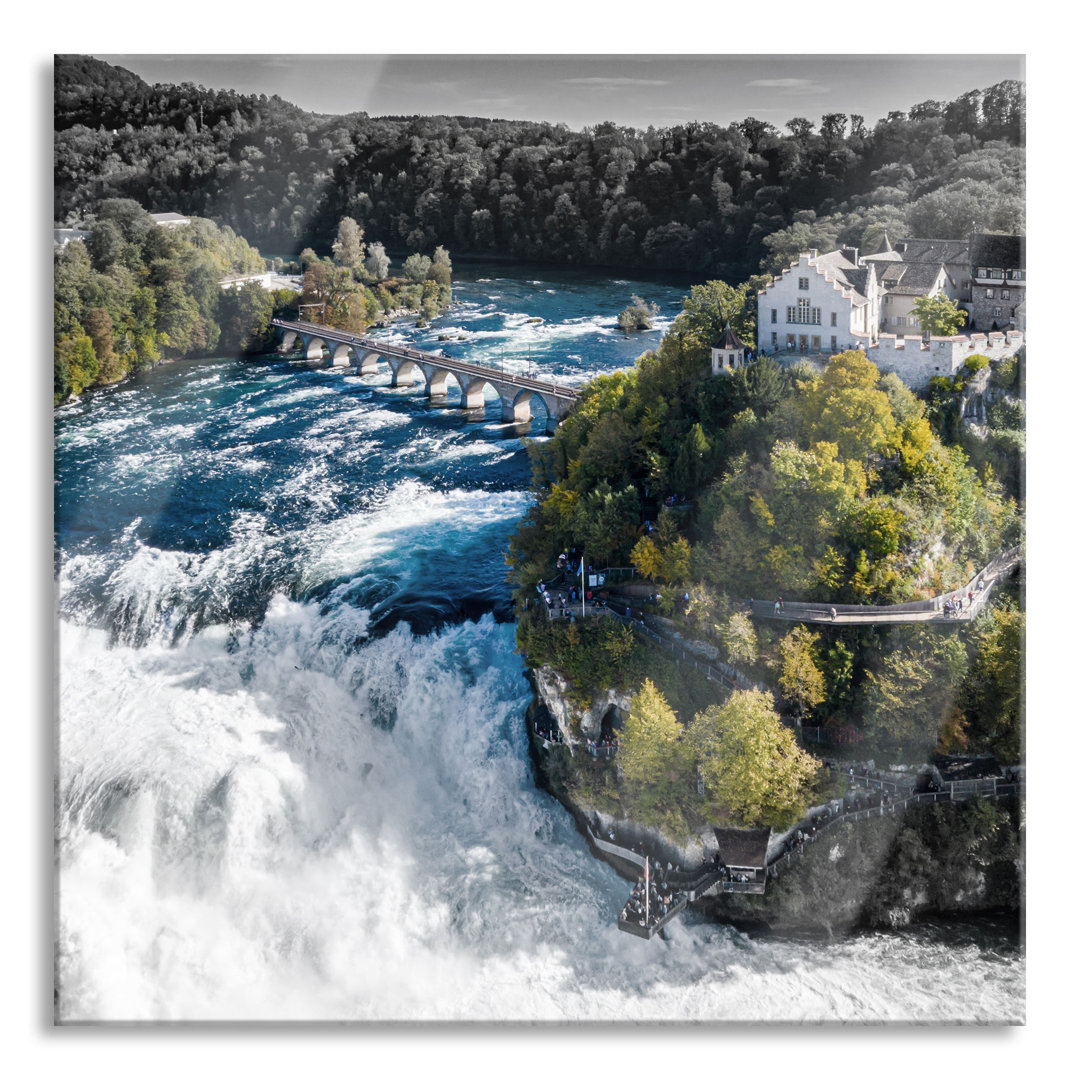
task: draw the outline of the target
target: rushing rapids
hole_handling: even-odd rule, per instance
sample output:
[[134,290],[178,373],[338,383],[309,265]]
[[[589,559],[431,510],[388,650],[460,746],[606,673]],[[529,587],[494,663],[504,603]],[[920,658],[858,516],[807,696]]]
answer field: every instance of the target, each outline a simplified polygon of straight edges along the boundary
[[[638,941],[614,925],[627,885],[592,855],[567,813],[534,784],[523,717],[530,693],[514,643],[502,551],[528,501],[528,464],[519,435],[499,420],[496,403],[481,423],[390,386],[388,377],[360,377],[269,359],[174,364],[59,410],[56,420],[56,567],[60,590],[57,993],[60,1019],[827,1019],[1021,1020],[1025,961],[1006,933],[938,926],[829,943],[750,938],[688,912],[668,929],[668,940]],[[482,358],[578,383],[590,374],[627,365],[661,333],[624,339],[614,315],[635,291],[669,311],[684,291],[677,286],[490,268],[455,286],[458,305],[422,333],[399,325],[387,334],[438,348],[438,335],[466,336]]]

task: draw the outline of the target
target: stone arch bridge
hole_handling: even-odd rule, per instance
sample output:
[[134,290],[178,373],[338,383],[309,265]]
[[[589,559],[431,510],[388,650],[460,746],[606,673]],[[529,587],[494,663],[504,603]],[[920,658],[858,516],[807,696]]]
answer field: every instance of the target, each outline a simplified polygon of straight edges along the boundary
[[434,401],[446,398],[452,380],[459,386],[463,408],[471,410],[483,409],[485,405],[484,388],[489,384],[499,396],[503,420],[517,423],[531,421],[533,397],[541,399],[547,414],[549,432],[570,413],[577,400],[577,390],[547,381],[506,373],[496,368],[426,352],[407,346],[395,345],[313,323],[272,319],[271,323],[281,335],[280,351],[289,352],[298,346],[307,359],[314,361],[324,359],[323,349],[329,350],[331,366],[354,367],[362,374],[375,374],[379,360],[384,360],[390,368],[393,386],[409,386],[421,381],[425,383],[427,396]]

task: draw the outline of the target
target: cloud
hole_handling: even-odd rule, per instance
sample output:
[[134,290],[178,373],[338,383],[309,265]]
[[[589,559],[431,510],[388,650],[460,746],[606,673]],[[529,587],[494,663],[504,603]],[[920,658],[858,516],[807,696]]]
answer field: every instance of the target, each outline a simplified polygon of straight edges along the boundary
[[591,77],[579,77],[560,80],[564,84],[594,86],[600,88],[618,88],[630,86],[662,86],[669,85],[669,80],[661,80],[643,79],[631,77],[603,76],[593,76]]
[[792,91],[796,93],[818,93],[825,92],[829,89],[822,84],[809,79],[790,77],[771,79],[761,79],[753,80],[747,83],[748,87],[766,88]]

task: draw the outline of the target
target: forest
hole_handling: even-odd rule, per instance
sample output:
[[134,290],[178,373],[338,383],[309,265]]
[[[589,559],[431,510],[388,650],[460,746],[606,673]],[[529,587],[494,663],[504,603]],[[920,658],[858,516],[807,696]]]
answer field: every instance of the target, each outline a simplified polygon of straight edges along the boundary
[[875,121],[856,114],[830,113],[815,120],[795,116],[780,129],[751,117],[725,127],[704,122],[642,131],[605,122],[578,132],[559,124],[464,117],[371,117],[362,112],[336,116],[310,114],[278,98],[184,85],[149,85],[130,72],[87,56],[59,56],[55,66],[55,220],[77,222],[104,198],[129,197],[152,211],[171,210],[224,223],[264,250],[294,258],[304,247],[329,248],[342,217],[350,217],[394,252],[429,251],[441,244],[459,253],[565,264],[688,270],[734,282],[780,267],[801,250],[871,243],[884,227],[893,236],[957,238],[971,231],[1024,232],[1024,86],[1008,79],[949,101],[924,101]]
[[[538,581],[551,578],[561,552],[575,550],[597,567],[632,565],[642,580],[654,583],[660,600],[648,606],[756,681],[775,689],[778,711],[745,699],[733,715],[753,718],[769,746],[781,745],[781,719],[855,733],[861,756],[908,761],[933,752],[991,752],[1007,763],[1020,760],[1023,611],[1016,583],[1007,584],[971,626],[813,627],[761,624],[745,614],[746,597],[885,604],[930,598],[964,583],[997,553],[1023,541],[1023,355],[996,363],[974,356],[953,379],[939,378],[921,398],[857,350],[834,356],[822,370],[803,360],[783,367],[766,357],[724,376],[711,375],[708,345],[719,320],[737,322],[746,290],[714,281],[695,288],[657,349],[640,357],[634,370],[598,377],[584,387],[578,406],[548,441],[530,443],[535,499],[512,540],[508,560],[519,606],[518,643],[529,667],[552,666],[569,681],[568,697],[582,702],[612,686],[635,697],[621,740],[624,776],[635,756],[649,753],[649,785],[629,795],[637,814],[672,822],[700,801],[691,783],[695,770],[711,783],[717,714],[709,700],[715,690],[680,672],[611,620],[549,620],[542,604],[530,604]],[[958,399],[987,366],[996,395],[985,430],[974,431],[959,415]],[[795,804],[772,802],[749,816],[758,822],[789,817]],[[780,756],[797,772],[806,762],[789,747]]]

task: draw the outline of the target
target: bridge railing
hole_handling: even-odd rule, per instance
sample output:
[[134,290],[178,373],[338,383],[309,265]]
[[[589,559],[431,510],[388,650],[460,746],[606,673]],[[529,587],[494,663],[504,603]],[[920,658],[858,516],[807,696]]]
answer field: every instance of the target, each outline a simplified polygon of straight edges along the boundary
[[450,357],[404,345],[396,345],[318,324],[299,321],[272,319],[270,324],[278,328],[316,335],[326,340],[355,346],[413,361],[443,366],[451,370],[459,368],[472,369],[492,380],[521,386],[540,393],[573,400],[578,396],[577,390],[567,386],[526,376],[504,372],[500,369],[475,361]]
[[803,830],[807,838],[791,851],[778,851],[776,855],[768,860],[768,875],[773,878],[779,875],[780,871],[790,866],[794,860],[802,857],[808,844],[813,843],[842,824],[862,821],[906,811],[910,806],[963,801],[972,797],[981,797],[995,800],[1023,793],[1024,784],[1013,782],[995,782],[993,787],[985,790],[966,789],[959,791],[951,790],[947,787],[937,791],[914,793],[894,798],[875,807],[844,811],[832,817],[826,822],[815,827],[809,824],[810,832]]

